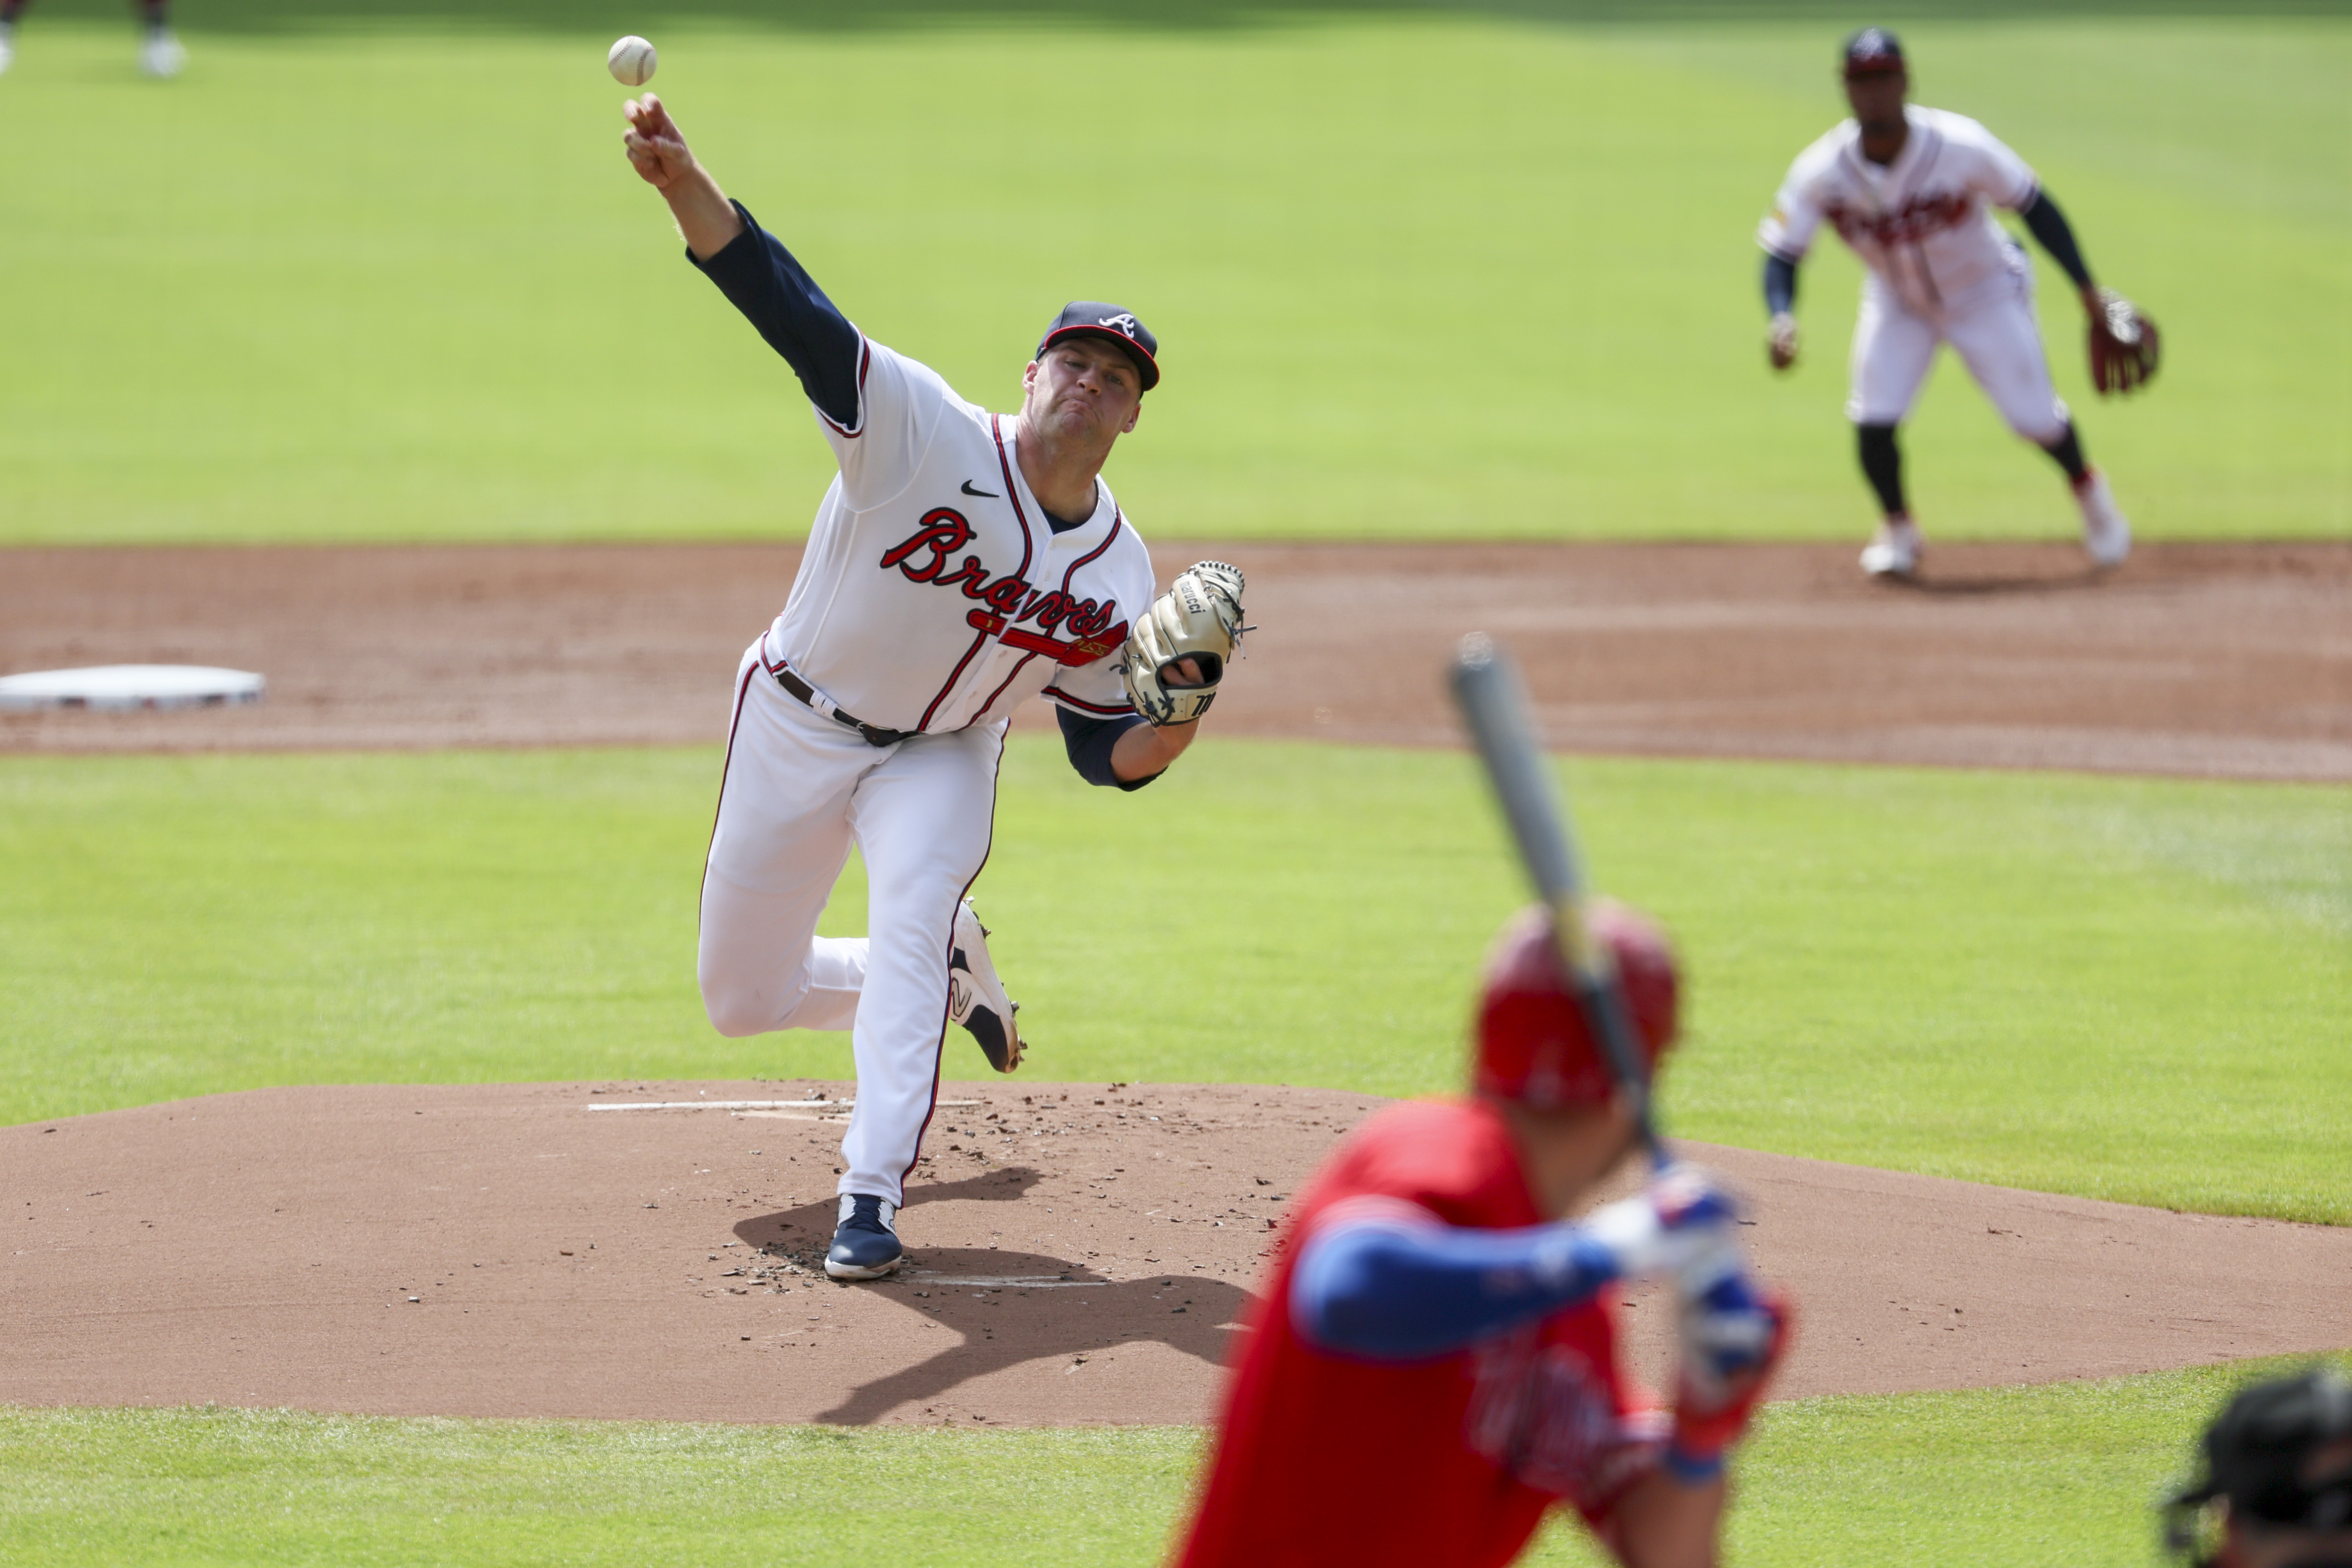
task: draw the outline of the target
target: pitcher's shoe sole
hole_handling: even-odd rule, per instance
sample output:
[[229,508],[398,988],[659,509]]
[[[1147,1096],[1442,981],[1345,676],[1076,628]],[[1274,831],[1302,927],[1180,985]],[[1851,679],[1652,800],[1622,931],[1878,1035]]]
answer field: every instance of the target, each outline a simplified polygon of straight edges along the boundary
[[950,1018],[973,1035],[994,1070],[1007,1075],[1020,1067],[1024,1047],[1017,1025],[1018,1004],[1008,999],[986,947],[987,930],[981,925],[971,900],[965,899],[957,911],[950,972]]

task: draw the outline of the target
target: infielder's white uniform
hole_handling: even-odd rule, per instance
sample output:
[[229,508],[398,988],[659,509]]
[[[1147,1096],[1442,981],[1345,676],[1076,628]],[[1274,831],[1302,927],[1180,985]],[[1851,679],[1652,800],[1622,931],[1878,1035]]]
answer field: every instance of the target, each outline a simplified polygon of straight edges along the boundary
[[2064,437],[2070,414],[2053,389],[2035,314],[2032,263],[1989,210],[2031,205],[2039,184],[2030,166],[1979,123],[1958,113],[1906,105],[1909,133],[1894,164],[1882,167],[1862,156],[1860,126],[1850,118],[1804,150],[1794,162],[1757,237],[1765,249],[1793,263],[1803,258],[1822,221],[1832,226],[1867,268],[1853,347],[1848,416],[1856,425],[1897,425],[1908,414],[1941,342],[1950,343],[2013,431],[2043,447]]
[[[1147,550],[1102,484],[1092,516],[1066,532],[1051,531],[1013,457],[1013,422],[963,401],[930,369],[868,340],[860,344],[858,418],[845,427],[814,410],[840,467],[820,506],[785,609],[746,653],[739,675],[725,773],[703,888],[698,977],[713,1026],[732,1037],[791,1027],[851,1030],[858,1087],[838,1190],[899,1203],[935,1099],[948,1008],[951,934],[958,906],[989,855],[997,771],[1011,708],[1037,694],[1091,717],[1133,712],[1117,666],[1130,621],[1151,604],[1155,581]],[[868,935],[818,938],[814,926],[855,841],[869,871]],[[773,677],[787,667],[831,704],[874,728],[920,732],[881,747],[784,691]]]

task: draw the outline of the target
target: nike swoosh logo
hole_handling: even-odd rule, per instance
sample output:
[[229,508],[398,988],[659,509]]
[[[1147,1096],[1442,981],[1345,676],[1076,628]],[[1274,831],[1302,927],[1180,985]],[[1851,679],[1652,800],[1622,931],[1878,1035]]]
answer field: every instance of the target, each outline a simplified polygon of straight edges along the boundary
[[995,493],[976,489],[972,481],[966,479],[961,486],[961,491],[964,495],[992,499],[1002,499]]

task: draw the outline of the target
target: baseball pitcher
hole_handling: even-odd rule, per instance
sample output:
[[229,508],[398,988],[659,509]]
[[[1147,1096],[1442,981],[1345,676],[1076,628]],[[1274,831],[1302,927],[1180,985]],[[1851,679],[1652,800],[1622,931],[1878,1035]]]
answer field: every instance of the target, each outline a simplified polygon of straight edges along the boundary
[[1771,365],[1784,371],[1797,357],[1796,269],[1826,221],[1867,267],[1853,346],[1848,415],[1857,430],[1860,462],[1884,515],[1861,564],[1873,576],[1909,576],[1919,567],[1924,541],[1906,499],[1896,433],[1924,384],[1939,345],[1948,343],[2015,433],[2043,448],[2065,473],[2078,508],[2084,548],[2098,567],[2119,565],[2130,551],[2131,531],[2103,472],[2088,464],[2067,405],[2054,393],[2039,331],[2032,263],[1989,210],[2011,210],[2074,281],[2087,314],[2092,380],[2101,393],[2131,391],[2155,374],[2160,353],[2157,328],[2125,298],[2095,285],[2067,221],[2024,161],[1975,121],[1950,112],[1906,104],[1909,85],[1904,51],[1891,32],[1870,26],[1849,37],[1843,53],[1845,90],[1854,115],[1800,153],[1759,228]]
[[[745,652],[737,678],[728,751],[701,896],[698,979],[712,1025],[732,1037],[789,1028],[850,1030],[858,1089],[844,1144],[838,1221],[826,1268],[835,1279],[878,1279],[900,1263],[896,1215],[936,1099],[946,1026],[961,1025],[1001,1073],[1020,1065],[1022,1033],[967,893],[989,854],[999,763],[1012,707],[1041,694],[1056,705],[1071,764],[1090,783],[1136,790],[1158,776],[1191,744],[1243,628],[1241,573],[1224,563],[1201,563],[1156,600],[1149,553],[1098,473],[1160,376],[1156,337],[1130,312],[1108,303],[1072,303],[1048,326],[1025,370],[1019,413],[997,416],[963,400],[926,366],[866,337],[840,313],[791,254],[699,165],[657,96],[627,104],[626,156],[667,201],[694,264],[794,371],[838,462],[783,610]],[[855,842],[869,872],[869,923],[863,938],[821,938],[814,927]]]

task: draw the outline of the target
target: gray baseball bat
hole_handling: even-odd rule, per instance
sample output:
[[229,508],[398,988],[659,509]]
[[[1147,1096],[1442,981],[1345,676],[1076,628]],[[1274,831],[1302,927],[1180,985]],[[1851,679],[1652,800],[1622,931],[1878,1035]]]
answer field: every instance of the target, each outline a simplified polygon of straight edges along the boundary
[[1669,1157],[1655,1130],[1643,1058],[1612,951],[1592,936],[1585,914],[1586,889],[1568,813],[1555,792],[1523,685],[1510,658],[1484,633],[1471,633],[1461,643],[1451,673],[1452,692],[1485,766],[1536,892],[1552,914],[1553,928],[1580,1005],[1615,1081],[1631,1104],[1641,1141],[1654,1167],[1666,1165]]

